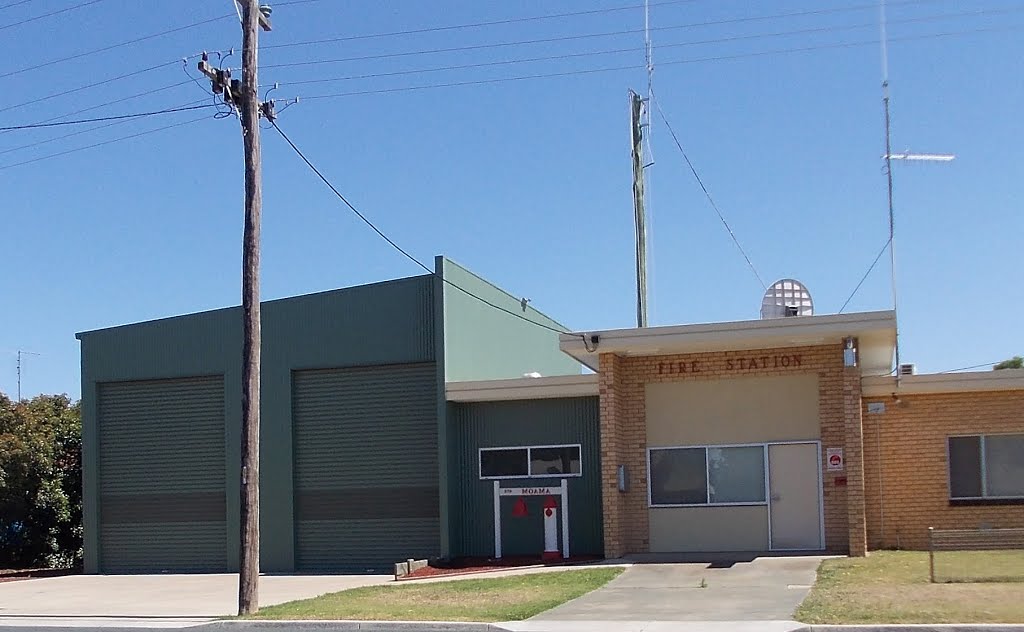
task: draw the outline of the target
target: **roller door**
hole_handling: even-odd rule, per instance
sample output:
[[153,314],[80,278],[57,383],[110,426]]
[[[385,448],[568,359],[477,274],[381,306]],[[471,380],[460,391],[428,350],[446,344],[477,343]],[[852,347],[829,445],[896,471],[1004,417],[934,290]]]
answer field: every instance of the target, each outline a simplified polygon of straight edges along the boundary
[[226,570],[225,477],[225,431],[223,378],[219,376],[168,380],[105,383],[98,386],[100,529],[100,569],[106,573],[143,572],[209,572]]
[[437,556],[439,549],[439,521],[436,369],[433,363],[300,371],[293,373],[293,405],[296,567],[304,571],[384,571],[395,562],[411,557]]

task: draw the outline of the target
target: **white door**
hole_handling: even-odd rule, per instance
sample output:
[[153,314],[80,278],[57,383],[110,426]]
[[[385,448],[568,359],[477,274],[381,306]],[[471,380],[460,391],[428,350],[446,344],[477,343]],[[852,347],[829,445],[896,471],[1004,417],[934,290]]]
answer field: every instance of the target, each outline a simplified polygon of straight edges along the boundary
[[824,548],[822,539],[819,455],[820,449],[817,443],[769,444],[770,538],[772,550],[819,550]]

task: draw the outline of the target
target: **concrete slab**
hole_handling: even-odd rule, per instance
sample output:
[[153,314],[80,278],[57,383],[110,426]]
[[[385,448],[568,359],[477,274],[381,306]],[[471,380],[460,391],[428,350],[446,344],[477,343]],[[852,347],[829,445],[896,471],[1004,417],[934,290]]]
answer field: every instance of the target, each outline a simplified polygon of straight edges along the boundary
[[[198,619],[236,614],[238,582],[236,574],[169,575],[82,575],[34,579],[0,583],[0,623],[27,618],[50,618],[67,621],[75,618]],[[259,601],[261,605],[271,605],[362,586],[381,584],[393,581],[391,576],[370,575],[276,576],[261,577]]]
[[642,563],[632,566],[617,578],[602,588],[534,617],[531,621],[623,621],[642,622],[665,621],[772,621],[789,622],[796,608],[806,595],[815,579],[816,570],[822,558],[817,556],[794,557],[756,557],[748,561],[718,563],[696,562],[664,564]]

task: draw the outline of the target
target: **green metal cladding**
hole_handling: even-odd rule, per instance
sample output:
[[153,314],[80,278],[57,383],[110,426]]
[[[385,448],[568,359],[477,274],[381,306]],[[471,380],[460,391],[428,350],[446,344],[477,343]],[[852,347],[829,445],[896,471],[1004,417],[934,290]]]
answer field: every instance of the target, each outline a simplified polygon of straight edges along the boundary
[[[465,556],[493,556],[494,550],[493,481],[479,479],[479,448],[567,444],[581,444],[582,476],[568,478],[569,496],[570,552],[574,554],[603,555],[603,529],[601,507],[599,415],[598,397],[583,397],[517,401],[458,403],[449,403],[450,449],[450,493],[453,554]],[[540,517],[543,498],[527,498],[530,518],[512,517],[512,502],[502,503],[503,553],[507,555],[537,554],[543,544]],[[504,480],[503,486],[539,486],[560,484],[557,477]]]
[[[449,495],[464,474],[450,468],[449,406],[445,400],[445,381],[512,378],[534,371],[547,375],[579,373],[579,365],[558,350],[557,334],[495,309],[453,287],[453,283],[527,319],[560,329],[559,324],[449,260],[438,256],[433,274],[265,302],[262,306],[261,441],[261,567],[266,571],[378,569],[398,551],[415,556],[444,555],[453,552]],[[82,373],[85,570],[91,574],[106,569],[236,570],[238,566],[238,485],[241,383],[241,309],[236,307],[81,333]],[[337,455],[337,467],[331,470],[330,455]],[[201,466],[189,454],[203,456]]]

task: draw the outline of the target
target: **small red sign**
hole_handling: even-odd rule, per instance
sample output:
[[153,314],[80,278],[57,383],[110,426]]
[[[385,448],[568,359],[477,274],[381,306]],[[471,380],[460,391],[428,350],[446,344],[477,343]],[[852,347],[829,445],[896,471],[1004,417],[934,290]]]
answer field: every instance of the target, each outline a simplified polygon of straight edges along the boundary
[[545,501],[544,506],[545,509],[553,509],[557,508],[557,502],[553,496],[548,496]]
[[515,504],[512,511],[512,515],[515,517],[526,517],[528,514],[528,509],[524,498],[520,497]]
[[551,517],[553,514],[553,510],[550,508],[545,508],[545,516],[547,517]]

